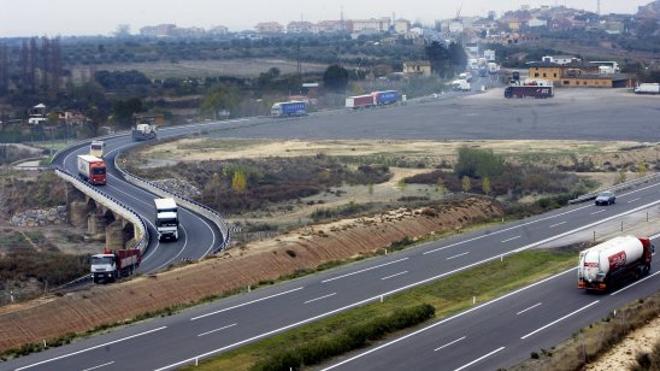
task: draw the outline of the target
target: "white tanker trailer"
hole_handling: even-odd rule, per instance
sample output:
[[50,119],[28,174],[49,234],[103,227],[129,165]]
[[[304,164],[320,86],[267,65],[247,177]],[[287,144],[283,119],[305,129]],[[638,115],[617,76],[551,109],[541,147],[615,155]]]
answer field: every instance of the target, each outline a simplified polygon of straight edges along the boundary
[[632,275],[638,278],[646,275],[650,272],[652,256],[655,248],[651,243],[649,238],[639,238],[632,236],[620,236],[597,245],[583,251],[579,254],[578,279],[578,287],[589,290],[606,291],[614,284]]

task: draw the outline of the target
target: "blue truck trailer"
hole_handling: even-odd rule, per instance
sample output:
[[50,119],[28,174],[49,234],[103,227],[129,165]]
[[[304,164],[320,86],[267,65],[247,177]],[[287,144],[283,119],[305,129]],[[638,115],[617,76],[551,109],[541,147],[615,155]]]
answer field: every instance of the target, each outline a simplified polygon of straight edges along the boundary
[[378,91],[373,93],[375,96],[376,105],[380,106],[393,104],[401,100],[401,95],[399,91],[393,90],[388,90],[386,91]]
[[280,102],[273,104],[271,111],[271,117],[290,117],[303,116],[307,114],[307,109],[306,102],[302,101],[290,101],[286,102]]

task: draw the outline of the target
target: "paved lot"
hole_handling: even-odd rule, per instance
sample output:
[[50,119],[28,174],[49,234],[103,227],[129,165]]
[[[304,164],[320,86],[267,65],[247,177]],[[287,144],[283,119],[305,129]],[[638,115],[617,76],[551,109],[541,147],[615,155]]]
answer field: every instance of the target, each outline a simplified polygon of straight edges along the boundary
[[285,120],[266,119],[215,133],[218,137],[268,138],[285,139],[293,138],[306,139],[431,139],[435,140],[452,139],[563,139],[657,141],[660,137],[660,96],[636,96],[621,89],[600,90],[596,89],[557,89],[555,98],[544,100],[527,99],[521,100],[504,100],[502,89],[495,89],[484,94],[440,100],[424,104],[414,103],[401,107],[393,107],[357,112],[339,112],[315,114],[303,119]]

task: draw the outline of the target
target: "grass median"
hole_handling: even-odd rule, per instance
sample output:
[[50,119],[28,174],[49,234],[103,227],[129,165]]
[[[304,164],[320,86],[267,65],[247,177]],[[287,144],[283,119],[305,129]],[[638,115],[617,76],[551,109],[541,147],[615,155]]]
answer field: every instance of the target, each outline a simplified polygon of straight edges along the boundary
[[487,301],[561,271],[575,265],[577,256],[575,251],[533,250],[506,257],[503,261],[496,260],[431,283],[385,298],[383,303],[377,302],[353,309],[279,334],[236,349],[207,360],[189,369],[202,370],[230,369],[235,370],[287,370],[300,368],[302,364],[310,365],[322,362],[340,354],[369,345],[373,342],[387,337],[406,328],[413,327],[432,318],[443,318],[469,308],[475,296],[478,302]]

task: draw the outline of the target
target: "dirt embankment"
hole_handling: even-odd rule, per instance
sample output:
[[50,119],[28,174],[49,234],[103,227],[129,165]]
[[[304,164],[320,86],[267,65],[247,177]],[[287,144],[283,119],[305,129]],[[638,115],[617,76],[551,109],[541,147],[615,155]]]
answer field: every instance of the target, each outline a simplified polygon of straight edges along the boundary
[[263,242],[259,245],[230,251],[220,258],[208,260],[160,274],[155,278],[142,277],[125,283],[95,287],[88,291],[54,298],[34,306],[28,305],[0,313],[0,352],[29,343],[56,338],[71,332],[83,332],[105,324],[125,321],[150,311],[158,311],[168,307],[196,302],[206,297],[225,293],[291,274],[304,269],[313,269],[326,262],[343,260],[362,255],[368,255],[398,242],[407,237],[414,239],[434,233],[440,233],[458,229],[485,220],[501,216],[503,212],[500,206],[489,199],[472,197],[459,201],[454,201],[435,207],[416,210],[402,210],[369,218],[358,219],[330,224],[293,232],[281,238]]

